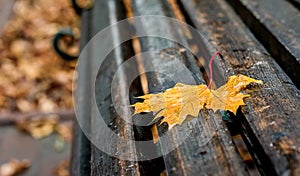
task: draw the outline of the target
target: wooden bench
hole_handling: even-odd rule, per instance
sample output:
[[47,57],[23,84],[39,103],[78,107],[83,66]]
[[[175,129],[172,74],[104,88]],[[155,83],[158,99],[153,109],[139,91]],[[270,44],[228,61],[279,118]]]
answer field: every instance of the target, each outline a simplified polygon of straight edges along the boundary
[[[300,12],[297,5],[298,1],[272,0],[261,1],[257,0],[213,0],[209,1],[187,0],[95,0],[93,8],[80,10],[82,21],[81,43],[82,49],[92,37],[106,27],[128,17],[144,15],[158,15],[176,18],[187,23],[200,31],[215,49],[221,52],[224,57],[216,66],[214,72],[216,77],[224,75],[226,80],[229,75],[242,74],[264,81],[264,85],[251,93],[251,97],[246,100],[246,106],[239,109],[236,115],[224,111],[221,115],[210,110],[200,111],[198,118],[184,123],[181,128],[175,126],[169,133],[174,137],[167,141],[161,141],[149,147],[162,153],[170,145],[176,144],[182,134],[192,131],[187,139],[173,151],[156,159],[145,161],[132,161],[120,160],[101,151],[88,140],[77,124],[75,131],[72,156],[71,175],[259,175],[300,175],[300,70],[300,17]],[[198,84],[208,82],[207,74],[203,68],[207,66],[181,45],[173,41],[156,37],[135,38],[125,42],[108,55],[108,60],[103,63],[102,68],[108,68],[100,70],[96,82],[96,98],[103,117],[109,127],[120,136],[126,139],[139,140],[152,140],[151,127],[143,127],[128,124],[117,115],[111,106],[112,102],[111,87],[112,77],[122,62],[141,52],[153,51],[153,65],[156,69],[166,73],[166,75],[147,73],[134,81],[130,88],[129,94],[125,93],[117,95],[117,101],[129,98],[134,104],[134,97],[150,92],[159,92],[174,86],[174,82],[168,80],[166,76],[175,67],[171,57],[178,58],[193,74]],[[193,36],[188,36],[186,29],[175,28],[173,24],[160,23],[154,20],[142,22],[143,29],[132,24],[132,28],[136,30],[143,30],[147,33],[163,31],[178,36],[185,43],[202,57],[208,58],[215,52],[208,46],[200,46],[194,45]],[[90,73],[91,67],[88,57],[86,64],[79,65],[78,70],[79,77],[78,85],[87,85],[91,83]],[[91,107],[90,90],[83,88],[76,94],[84,96],[84,103],[80,112],[88,119],[91,115]],[[158,125],[158,131],[160,135],[166,133],[167,124]],[[139,146],[132,146],[130,153],[139,154]],[[117,36],[121,36],[123,30],[112,34],[113,40],[119,40]],[[144,63],[138,63],[130,68],[139,73],[138,65]],[[144,120],[141,116],[137,115],[131,119],[135,121]],[[121,80],[118,89],[128,89]],[[112,146],[116,152],[123,147],[117,144]],[[91,129],[96,128],[90,118]],[[122,79],[128,79],[125,73]],[[216,87],[222,83],[215,82]],[[204,142],[207,138],[211,139]]]

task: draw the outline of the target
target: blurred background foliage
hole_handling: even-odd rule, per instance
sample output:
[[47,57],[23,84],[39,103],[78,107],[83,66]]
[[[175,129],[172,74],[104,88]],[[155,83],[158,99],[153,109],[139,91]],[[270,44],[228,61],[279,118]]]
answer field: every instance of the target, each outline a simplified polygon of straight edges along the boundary
[[[69,0],[16,0],[12,9],[12,15],[1,30],[0,39],[0,113],[19,112],[30,112],[34,111],[51,112],[61,109],[68,109],[72,108],[72,83],[73,73],[76,63],[63,61],[54,51],[52,45],[52,38],[60,29],[68,27],[72,29],[77,39],[79,38],[79,30],[80,22],[79,18],[74,11],[72,6]],[[78,42],[70,46],[65,46],[68,53],[78,54]]]

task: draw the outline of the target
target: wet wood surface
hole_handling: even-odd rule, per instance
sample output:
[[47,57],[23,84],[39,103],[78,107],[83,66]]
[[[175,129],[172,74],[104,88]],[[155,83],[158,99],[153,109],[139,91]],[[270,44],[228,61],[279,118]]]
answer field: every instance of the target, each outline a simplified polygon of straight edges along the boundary
[[[158,126],[159,134],[171,133],[171,138],[167,141],[161,141],[149,147],[159,153],[166,153],[162,157],[148,161],[135,162],[122,160],[108,155],[98,149],[89,142],[78,127],[76,131],[78,137],[73,145],[73,175],[159,175],[163,170],[166,175],[258,175],[257,171],[252,171],[248,161],[254,162],[255,166],[262,175],[300,175],[300,122],[300,104],[299,79],[299,43],[297,8],[286,1],[275,0],[274,3],[265,1],[231,0],[227,2],[220,0],[207,1],[185,0],[142,0],[138,1],[130,0],[119,1],[115,0],[108,1],[98,0],[91,11],[83,11],[82,46],[94,35],[102,29],[117,21],[125,18],[125,14],[132,16],[147,15],[161,15],[184,20],[203,34],[214,48],[222,53],[224,57],[215,70],[215,76],[222,75],[226,77],[235,74],[243,74],[263,81],[264,85],[252,87],[254,91],[250,91],[251,97],[246,99],[246,106],[240,108],[236,116],[225,112],[221,114],[207,110],[199,112],[199,117],[180,126],[176,126],[168,133],[166,124]],[[121,94],[116,98],[120,101],[129,97],[132,102],[136,101],[133,97],[146,93],[160,92],[177,84],[166,76],[171,73],[179,79],[185,78],[178,64],[184,64],[192,74],[198,84],[207,82],[207,74],[203,69],[204,65],[199,64],[191,52],[177,43],[163,38],[151,37],[138,38],[141,52],[151,51],[152,55],[150,64],[164,74],[146,73],[146,81],[138,78],[130,89],[129,94]],[[151,127],[131,126],[120,119],[111,106],[112,95],[110,95],[112,77],[121,62],[138,53],[131,40],[109,53],[108,61],[104,63],[102,72],[99,73],[96,83],[97,100],[99,109],[104,115],[104,119],[114,132],[127,139],[140,140],[152,140]],[[159,32],[179,36],[181,41],[193,46],[193,36],[189,36],[184,29],[174,27],[171,23],[162,23],[151,19],[142,22],[142,27],[131,24],[134,30],[142,30],[147,33]],[[195,46],[204,58],[210,57],[214,52],[209,46]],[[80,66],[81,73],[87,79],[81,79],[83,85],[89,82],[90,64]],[[80,94],[84,94],[86,102],[83,113],[88,117],[91,111],[88,90],[84,90]],[[169,153],[165,151],[172,145],[177,145],[183,135],[189,133],[188,138],[174,150]],[[284,12],[276,13],[273,7],[282,6],[290,10]],[[132,150],[127,152],[139,155],[141,150],[138,146],[132,146]],[[129,89],[121,82],[127,79],[125,72],[118,89]],[[133,117],[133,121],[146,120],[138,115]],[[132,65],[132,70],[138,71],[138,65]],[[117,145],[113,147],[117,151],[123,147]],[[119,40],[115,35],[113,33],[112,40]],[[91,119],[92,129],[96,127]],[[224,120],[225,116],[231,120]]]
[[[72,147],[72,154],[70,172],[71,175],[89,175],[90,173],[90,160],[91,146],[90,142],[82,131],[77,121],[75,120],[74,124],[74,128],[73,132],[74,136]],[[81,43],[81,51],[87,43],[92,37],[91,29],[92,27],[92,15],[91,10],[83,10],[81,16],[82,24],[81,31],[82,29],[80,45]],[[82,65],[78,70],[78,74],[80,74],[86,79],[82,79],[78,80],[78,84],[82,84],[84,85],[87,78],[89,78],[89,65],[85,64],[87,65]],[[89,118],[90,114],[90,101],[86,100],[86,101],[85,105],[84,103],[82,109],[82,114],[86,114],[86,117]],[[78,94],[86,95],[84,94],[88,91],[83,89],[82,92],[78,92]]]
[[264,81],[264,85],[259,87],[252,96],[246,100],[246,106],[239,112],[235,118],[239,120],[243,131],[243,135],[261,172],[265,174],[278,175],[286,174],[299,175],[300,156],[298,151],[300,130],[299,125],[300,108],[299,103],[299,92],[289,77],[283,71],[277,63],[269,55],[259,42],[254,37],[229,5],[221,1],[196,1],[190,0],[183,3],[186,10],[190,15],[191,19],[199,31],[205,35],[214,47],[218,48],[224,56],[223,69],[227,72],[225,75],[241,73],[260,80]]
[[[201,112],[197,118],[180,126],[173,127],[171,131],[165,132],[171,135],[167,140],[162,138],[158,146],[165,155],[163,157],[167,175],[197,175],[201,174],[216,175],[220,175],[224,174],[231,175],[245,175],[244,166],[241,159],[238,155],[232,142],[230,135],[221,119],[222,117],[210,112]],[[170,75],[174,75],[183,83],[190,83],[185,78],[184,70],[177,65],[183,64],[187,66],[191,75],[195,75],[196,84],[206,84],[201,72],[192,53],[178,44],[167,39],[151,37],[140,38],[142,52],[152,51],[151,63],[157,72],[152,74],[147,74],[149,93],[155,92],[159,92],[172,87],[176,84]],[[164,16],[175,17],[167,1],[145,1],[133,2],[133,14],[137,16],[142,15],[160,15]],[[143,28],[138,28],[135,30],[142,30],[147,33],[155,33],[160,34],[169,33],[177,36],[183,42],[187,43],[187,39],[183,34],[183,30],[169,23],[160,22],[151,18],[143,23]],[[167,127],[162,125],[157,128],[162,136]],[[188,137],[180,144],[178,143],[185,133]],[[166,149],[178,145],[176,149],[168,153]],[[207,49],[205,54],[209,55],[210,51]],[[152,26],[159,26],[158,28]]]
[[300,88],[300,81],[299,77],[300,73],[300,19],[300,11],[295,7],[287,1],[279,0],[267,0],[261,1],[257,0],[227,0],[233,6],[235,10],[240,16],[248,27],[263,45],[280,66],[286,73],[298,88]]
[[[96,99],[99,110],[104,120],[114,133],[123,139],[134,140],[133,127],[122,119],[118,115],[112,107],[112,99],[115,95],[116,103],[122,105],[122,100],[128,99],[129,96],[126,91],[123,95],[121,89],[128,90],[125,85],[126,77],[123,72],[120,76],[118,87],[113,87],[112,82],[113,77],[121,63],[131,56],[133,56],[130,43],[126,42],[120,46],[114,49],[107,57],[101,66],[96,82]],[[112,156],[98,149],[98,146],[91,145],[91,174],[96,176],[101,175],[140,175],[138,163],[134,161],[130,161],[122,160],[117,158],[118,152],[122,151],[124,146],[114,141],[109,144],[102,144],[114,149],[114,155]],[[121,2],[116,0],[108,1],[102,0],[104,1],[96,1],[94,5],[93,16],[98,18],[93,18],[92,24],[93,24],[92,32],[95,36],[100,31],[106,27],[117,22],[118,21],[124,19],[125,14],[122,8]],[[116,31],[112,30],[110,38],[111,38],[113,42],[119,42],[120,29],[117,28]],[[99,128],[94,121],[96,119],[91,119],[91,129],[94,131]],[[94,46],[91,57],[96,57],[98,54],[97,46]],[[134,144],[132,147],[129,147],[128,153],[136,153]],[[102,135],[95,135],[93,140],[98,140]],[[117,93],[112,92],[114,89]]]

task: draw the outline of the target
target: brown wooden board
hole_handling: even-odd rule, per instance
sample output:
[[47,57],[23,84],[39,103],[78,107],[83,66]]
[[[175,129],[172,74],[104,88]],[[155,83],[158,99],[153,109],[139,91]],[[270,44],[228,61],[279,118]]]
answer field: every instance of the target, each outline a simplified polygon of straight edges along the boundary
[[235,10],[240,16],[248,27],[253,33],[257,38],[264,46],[271,55],[278,63],[291,79],[298,88],[300,88],[300,78],[299,80],[300,71],[300,11],[287,1],[281,0],[266,0],[262,1],[258,0],[228,0]]
[[[88,85],[92,85],[91,70],[93,67],[91,57],[97,55],[97,48],[93,48],[90,53],[90,55],[85,58],[80,58],[85,60],[84,64],[79,65],[78,70],[79,79],[78,80],[78,86],[82,86],[76,91],[76,96],[80,96],[83,102],[82,105],[78,111],[80,116],[85,117],[86,119],[87,126],[91,126],[92,130],[98,129],[93,123],[95,119],[90,119],[91,115],[91,91],[96,91],[96,97],[99,108],[108,126],[112,127],[117,126],[115,130],[121,137],[128,138],[133,137],[132,131],[132,127],[120,121],[111,106],[110,84],[111,84],[113,74],[118,66],[118,63],[124,59],[123,57],[128,57],[132,52],[128,44],[124,44],[108,56],[108,62],[104,63],[105,69],[100,72],[96,82],[96,90],[90,90]],[[120,160],[105,153],[100,150],[89,141],[81,131],[78,125],[75,131],[75,140],[73,148],[71,175],[139,175],[138,166],[136,162]],[[95,1],[94,6],[91,10],[83,10],[82,15],[82,26],[81,47],[83,48],[90,39],[100,31],[114,22],[123,18],[122,15],[123,11],[119,1],[114,1],[98,0],[100,1]],[[111,146],[120,151],[120,146]],[[125,95],[121,95],[120,98],[129,98]],[[132,146],[133,151],[127,151],[130,152],[135,152],[134,146]],[[97,135],[92,138],[97,141]],[[122,85],[118,88],[123,88]],[[115,53],[122,53],[119,55]]]
[[[104,120],[111,129],[122,138],[127,139],[134,140],[133,127],[120,118],[112,107],[112,96],[117,96],[117,103],[122,102],[122,99],[128,99],[129,95],[125,93],[123,94],[111,95],[111,90],[120,89],[128,90],[123,82],[127,79],[122,73],[121,77],[120,84],[112,89],[112,79],[117,69],[124,60],[131,56],[133,52],[130,43],[127,42],[116,48],[110,53],[102,64],[96,80],[96,86],[94,91],[96,92],[96,99],[99,110]],[[101,175],[140,175],[138,163],[134,161],[129,161],[118,159],[117,157],[111,156],[98,149],[96,146],[92,145],[91,156],[91,174],[96,176]],[[124,18],[124,11],[121,2],[117,0],[108,1],[104,0],[98,0],[100,1],[95,1],[93,13],[94,18],[93,21],[93,26],[92,33],[95,34],[111,24],[113,24]],[[116,156],[123,146],[111,143],[102,145],[112,145],[110,146],[115,152]],[[120,30],[115,33],[112,32],[111,37],[114,42],[118,42],[119,38],[118,37]],[[98,54],[97,46],[93,48],[92,56],[97,58]],[[94,124],[94,119],[91,119],[91,125],[94,132],[99,127]],[[131,150],[126,152],[135,154],[135,146],[131,146]],[[94,140],[98,140],[100,136],[93,136]]]
[[[123,59],[121,58],[125,56],[117,56],[116,52],[112,52],[107,58],[107,62],[103,62],[103,70],[105,71],[100,71],[96,83],[97,101],[100,113],[107,124],[115,133],[122,137],[126,139],[130,139],[134,140],[133,127],[120,118],[112,107],[111,95],[110,90],[113,89],[122,89],[127,90],[124,83],[122,83],[123,79],[118,81],[121,83],[116,87],[111,87],[112,77],[116,70],[118,65],[118,61],[115,61],[116,58]],[[119,151],[122,151],[122,146],[117,144],[111,143],[110,146],[114,151],[116,157],[111,156],[99,150],[96,146],[92,146],[91,175],[139,175],[139,167],[137,163],[138,162],[121,160],[117,158]],[[125,99],[129,97],[129,95],[116,94],[113,96],[117,96],[117,100],[120,101]],[[125,151],[131,153],[135,153],[135,146],[132,146],[131,151]],[[95,136],[94,141],[100,138]],[[121,50],[122,47],[114,49],[117,50]],[[93,128],[97,128],[97,125],[92,127]],[[93,125],[93,119],[92,122]]]
[[[231,137],[220,117],[210,112],[206,113],[201,112],[197,118],[180,126],[173,127],[171,131],[167,132],[173,137],[166,141],[161,141],[158,143],[161,151],[164,152],[169,146],[176,145],[180,138],[186,134],[190,135],[178,148],[163,156],[167,175],[242,175],[246,175],[245,168],[240,157],[237,153],[233,144],[232,145]],[[168,74],[174,74],[178,77],[185,76],[179,73],[182,71],[177,65],[174,58],[179,59],[181,64],[186,64],[190,70],[197,79],[196,84],[205,83],[199,68],[192,54],[185,48],[174,42],[162,38],[152,37],[145,37],[140,39],[140,43],[142,48],[142,52],[150,51],[154,51],[151,62],[158,72],[161,71],[166,74],[149,73],[147,76],[150,93],[156,92],[160,92],[175,85],[178,82],[174,82],[168,78]],[[136,16],[143,15],[157,15],[174,16],[170,8],[169,10],[167,1],[151,0],[143,0],[141,1],[132,1],[133,14]],[[142,30],[147,32],[168,33],[180,36],[182,40],[186,40],[182,33],[181,29],[176,28],[170,23],[163,23],[154,19],[149,18],[149,20],[143,22],[143,28],[137,27],[136,30]],[[159,134],[165,133],[166,129],[164,125],[158,126]],[[207,52],[201,54],[210,56],[211,51],[204,49]],[[208,116],[211,119],[207,120]]]
[[285,74],[274,60],[266,51],[244,24],[242,20],[235,14],[233,9],[228,4],[221,0],[205,1],[190,0],[188,1],[181,1],[181,4],[190,18],[190,20],[197,28],[211,43],[216,48],[224,55],[222,67],[226,76],[240,73],[263,81],[264,85],[257,88],[254,92],[249,92],[252,96],[246,100],[246,106],[241,109],[236,118],[240,121],[243,132],[243,137],[249,148],[256,163],[262,174],[269,175],[300,175],[300,155],[299,151],[300,137],[300,111],[299,92],[293,84],[290,78]]

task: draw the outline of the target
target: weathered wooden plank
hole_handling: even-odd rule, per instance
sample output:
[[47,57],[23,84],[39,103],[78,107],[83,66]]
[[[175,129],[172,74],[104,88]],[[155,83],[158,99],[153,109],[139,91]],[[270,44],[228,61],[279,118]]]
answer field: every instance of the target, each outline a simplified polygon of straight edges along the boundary
[[[134,140],[132,125],[126,123],[116,114],[111,106],[112,104],[112,96],[118,96],[117,100],[122,106],[122,99],[126,99],[130,96],[126,94],[111,95],[112,79],[118,67],[119,67],[123,60],[133,55],[129,45],[127,43],[117,48],[116,47],[112,53],[110,53],[102,65],[96,81],[96,98],[99,109],[103,118],[115,133],[122,138]],[[96,147],[92,145],[91,168],[91,175],[140,175],[138,163],[134,161],[127,161],[116,158],[101,151]],[[98,18],[93,20],[93,33],[95,34],[104,28],[111,24],[113,24],[120,20],[124,19],[124,13],[122,5],[120,1],[114,0],[108,1],[104,0],[95,1],[94,7],[93,16]],[[92,118],[92,130],[98,133],[101,131]],[[121,82],[126,80],[119,80],[119,87],[115,87],[112,89],[122,89],[127,90],[123,82]],[[111,36],[114,42],[118,42],[120,39],[118,34],[112,32]],[[122,150],[122,146],[110,146],[116,153]],[[135,153],[135,146],[131,146],[131,151],[126,151],[129,153]],[[92,55],[98,56],[97,51],[98,52],[96,47]],[[99,136],[95,136],[96,141]],[[115,31],[118,33],[121,31]],[[102,145],[108,145],[107,143]]]
[[[124,161],[109,155],[101,151],[89,141],[77,126],[75,134],[75,141],[73,149],[72,167],[71,171],[72,175],[139,175],[139,170],[136,162],[128,161]],[[130,57],[127,55],[133,55],[128,43],[118,48],[108,56],[108,62],[104,63],[106,69],[102,70],[96,82],[97,100],[99,108],[104,115],[104,119],[108,124],[110,126],[117,126],[115,132],[119,134],[121,137],[128,138],[133,137],[133,133],[132,127],[127,124],[124,124],[116,115],[111,107],[112,102],[110,92],[112,77],[118,66],[124,57]],[[82,42],[81,46],[83,47],[91,37],[97,34],[101,30],[113,23],[123,18],[122,15],[123,11],[119,1],[112,1],[98,0],[100,1],[95,1],[94,8],[88,11],[84,10],[82,13]],[[90,119],[92,109],[91,108],[91,91],[87,85],[92,85],[91,70],[92,66],[91,57],[97,55],[97,48],[93,48],[87,58],[80,58],[85,60],[84,64],[80,64],[78,70],[79,79],[78,80],[78,86],[81,86],[76,95],[83,97],[82,100],[80,110],[76,111],[80,113],[79,115],[86,118],[85,123],[91,123],[91,128],[94,129],[98,127],[93,124],[93,119]],[[119,151],[121,146],[113,145],[112,148]],[[120,98],[125,99],[127,95],[121,95]],[[127,152],[136,152],[133,145],[132,150]],[[123,88],[123,83],[122,85],[118,88]]]
[[[99,110],[104,120],[111,129],[117,134],[124,139],[134,140],[133,127],[120,118],[112,107],[112,96],[116,96],[116,100],[122,104],[122,101],[128,99],[129,95],[127,93],[111,95],[111,90],[121,89],[128,90],[124,83],[126,79],[125,74],[121,74],[118,87],[112,87],[112,80],[117,69],[124,60],[133,55],[133,52],[128,42],[116,48],[110,53],[102,64],[96,80],[96,98]],[[122,160],[116,157],[107,154],[100,150],[96,146],[92,146],[91,155],[91,174],[96,176],[101,175],[140,175],[138,163],[134,161],[130,161]],[[120,20],[124,19],[124,11],[121,2],[116,0],[112,0],[108,1],[104,0],[98,0],[100,1],[95,1],[93,15],[94,16],[92,33],[95,34],[104,28]],[[112,30],[111,35],[113,42],[119,42],[120,38],[119,39],[120,32],[118,28],[117,31]],[[117,144],[111,143],[110,146],[116,155],[120,150],[121,152],[123,146]],[[97,46],[96,45],[92,53],[94,57],[98,56]],[[95,126],[94,119],[91,120],[92,129],[94,130],[100,127]],[[131,146],[129,153],[135,153],[135,146]],[[98,140],[99,136],[94,136],[94,140]],[[102,144],[106,146],[110,144]]]
[[215,47],[219,49],[224,56],[223,66],[225,75],[229,75],[241,73],[260,80],[264,81],[264,85],[257,88],[250,98],[246,99],[246,106],[238,113],[236,118],[241,122],[241,126],[244,133],[243,137],[249,148],[261,172],[266,175],[300,175],[300,155],[299,151],[300,137],[300,130],[299,126],[300,116],[299,90],[294,86],[289,77],[285,74],[274,60],[269,55],[258,41],[254,37],[229,5],[220,0],[210,1],[202,1],[190,0],[181,2],[186,12],[189,14],[191,20],[197,28],[211,43]]
[[75,176],[80,175],[89,175],[90,171],[90,142],[83,133],[80,128],[77,122],[75,122],[74,125],[74,131],[73,129],[74,138],[72,143],[72,147],[71,162],[70,173]]
[[[84,175],[89,175],[90,171],[90,142],[85,135],[81,130],[77,121],[75,120],[74,124],[74,128],[73,132],[74,136],[72,145],[71,164],[70,170],[70,174],[75,176]],[[83,48],[91,38],[91,33],[89,32],[91,29],[91,25],[92,19],[91,10],[83,10],[81,16],[82,21],[81,24],[81,30],[82,28],[80,43],[81,51]],[[78,68],[78,74],[80,74],[81,75],[83,79],[78,80],[78,84],[80,85],[84,85],[85,83],[86,78],[89,78],[89,66],[90,65],[86,64]],[[85,114],[88,119],[90,112],[90,104],[88,100],[84,100],[87,102],[85,103],[84,103],[81,111],[82,113],[81,115]],[[76,92],[77,97],[81,95],[79,94],[85,94],[87,91],[83,88],[81,92]]]
[[[116,72],[118,65],[118,61],[115,61],[116,57],[120,57],[118,58],[121,59],[125,56],[117,56],[116,52],[112,52],[107,58],[107,62],[103,62],[103,68],[108,68],[103,70],[105,71],[100,71],[96,83],[97,101],[99,109],[103,118],[107,123],[110,128],[119,136],[126,139],[133,139],[133,127],[125,122],[119,117],[111,106],[112,104],[112,96],[117,96],[116,100],[120,101],[125,99],[129,97],[129,95],[125,96],[120,94],[111,95],[110,90],[113,89],[122,89],[127,90],[122,82],[126,80],[120,80],[120,83],[118,87],[114,87],[112,88],[111,84],[112,80],[112,76]],[[139,168],[137,162],[121,160],[117,158],[118,152],[122,151],[122,146],[112,143],[110,145],[114,151],[116,157],[111,156],[105,153],[100,150],[95,146],[92,147],[92,155],[91,166],[92,170],[91,175],[139,175]],[[132,151],[126,151],[129,153],[135,153],[135,146],[132,146]],[[124,45],[123,48],[117,48],[114,50],[120,50],[124,49]],[[92,127],[97,129],[97,126]],[[107,143],[102,145],[108,145]],[[94,138],[97,139],[97,136]]]
[[[197,118],[180,126],[173,127],[171,131],[167,132],[171,134],[171,139],[159,142],[162,153],[166,152],[167,148],[173,145],[177,145],[177,143],[184,134],[189,134],[189,137],[179,146],[174,150],[164,156],[166,171],[168,175],[221,175],[225,174],[230,175],[245,175],[244,166],[232,143],[230,135],[220,117],[210,112],[206,113],[201,112]],[[182,70],[177,64],[183,64],[187,65],[190,70],[197,79],[196,84],[205,83],[199,68],[195,67],[197,64],[192,54],[183,47],[176,43],[162,38],[152,37],[146,37],[139,40],[142,47],[142,52],[153,51],[151,59],[151,64],[156,68],[157,72],[164,72],[165,74],[147,74],[149,88],[149,92],[160,92],[175,85],[177,82],[170,80],[169,75],[175,75],[179,78],[184,78]],[[132,8],[135,16],[144,15],[161,15],[174,17],[174,15],[168,7],[167,1],[150,0],[142,0],[140,1],[132,1]],[[186,40],[180,28],[174,26],[170,23],[165,23],[158,20],[150,18],[144,22],[142,27],[138,26],[136,30],[142,30],[147,33],[155,33],[159,34],[166,33],[178,36],[182,41]],[[159,127],[160,135],[166,130],[163,125]],[[205,55],[211,52],[207,49]],[[206,120],[208,116],[210,119]]]
[[238,13],[245,23],[253,33],[264,46],[271,55],[278,63],[291,79],[298,88],[300,88],[300,78],[299,80],[300,71],[300,14],[299,10],[286,1],[282,0],[266,0],[262,1],[252,0],[228,0],[235,10]]

